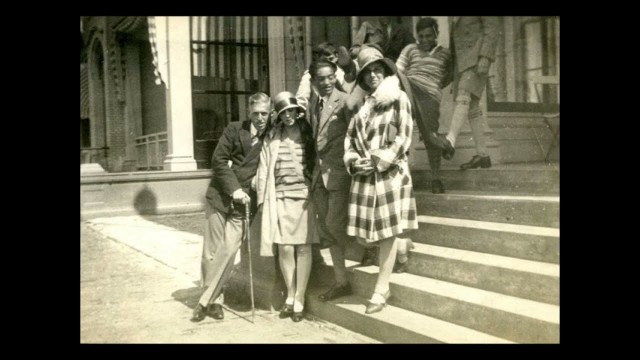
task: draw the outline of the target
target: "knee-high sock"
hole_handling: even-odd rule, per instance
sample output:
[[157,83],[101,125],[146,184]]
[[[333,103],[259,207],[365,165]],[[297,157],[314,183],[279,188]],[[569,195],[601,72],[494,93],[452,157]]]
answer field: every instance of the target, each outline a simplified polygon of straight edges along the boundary
[[484,134],[484,125],[483,127],[484,120],[484,116],[478,116],[469,119],[470,125],[473,135],[474,140],[476,147],[476,151],[478,155],[483,156],[487,156],[487,152],[486,141]]
[[469,94],[460,93],[456,98],[455,105],[450,126],[449,131],[446,137],[451,143],[455,148],[455,142],[458,135],[464,123],[468,119],[469,107],[471,99]]
[[278,244],[280,266],[287,289],[287,300],[294,297],[296,289],[295,278],[295,251],[293,245],[286,245]]
[[305,245],[296,245],[297,258],[296,271],[296,285],[294,311],[302,311],[305,301],[305,294],[311,270],[312,263],[311,244]]

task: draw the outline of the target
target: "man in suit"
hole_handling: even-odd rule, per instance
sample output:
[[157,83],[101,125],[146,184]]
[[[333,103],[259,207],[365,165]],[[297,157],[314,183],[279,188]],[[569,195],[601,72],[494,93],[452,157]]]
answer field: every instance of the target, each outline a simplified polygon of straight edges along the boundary
[[234,266],[234,258],[241,244],[243,236],[243,221],[246,203],[250,202],[252,208],[251,214],[255,213],[256,199],[254,179],[258,165],[263,136],[272,108],[271,99],[265,93],[255,93],[248,100],[250,120],[230,123],[226,128],[212,156],[213,175],[206,193],[206,216],[202,258],[201,263],[202,285],[207,287],[194,310],[191,321],[200,322],[208,315],[216,319],[224,319],[222,307],[223,300],[222,288],[230,277]]
[[360,29],[354,38],[353,45],[351,53],[352,57],[356,57],[362,44],[378,44],[380,47],[385,57],[389,58],[395,62],[398,58],[403,48],[407,45],[416,42],[412,32],[402,25],[393,20],[393,17],[382,16],[371,22],[366,21],[362,23]]
[[316,147],[316,163],[312,176],[312,194],[318,217],[318,229],[322,244],[330,246],[335,278],[335,284],[325,293],[319,296],[324,301],[351,294],[352,290],[347,278],[345,262],[345,251],[347,243],[352,238],[347,235],[346,230],[348,219],[346,215],[349,203],[349,193],[351,178],[346,170],[342,159],[344,154],[344,142],[349,120],[345,105],[346,93],[340,91],[335,88],[337,66],[332,62],[321,59],[312,62],[309,68],[311,80],[317,91],[312,93],[309,104],[307,117],[311,124]]
[[499,22],[497,17],[468,16],[470,17],[449,17],[450,43],[455,66],[454,89],[455,106],[449,131],[446,137],[439,136],[440,142],[439,147],[443,149],[443,157],[450,160],[453,156],[455,151],[455,141],[464,122],[468,119],[472,131],[477,153],[470,161],[461,165],[460,169],[487,168],[491,167],[491,161],[487,151],[483,125],[484,121],[484,116],[479,106],[479,101],[486,86],[490,65],[495,59],[495,55],[499,33]]
[[403,48],[407,45],[415,42],[415,39],[411,31],[399,23],[393,20],[393,17],[383,16],[378,18],[378,22],[383,30],[384,41],[382,43],[382,47],[384,56],[396,62]]

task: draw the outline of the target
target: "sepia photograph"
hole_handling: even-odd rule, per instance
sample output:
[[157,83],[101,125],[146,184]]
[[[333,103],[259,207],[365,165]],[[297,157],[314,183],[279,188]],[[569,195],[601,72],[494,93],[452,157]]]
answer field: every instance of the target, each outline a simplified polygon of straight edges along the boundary
[[80,211],[80,344],[560,344],[560,16],[81,16],[80,111],[81,124]]

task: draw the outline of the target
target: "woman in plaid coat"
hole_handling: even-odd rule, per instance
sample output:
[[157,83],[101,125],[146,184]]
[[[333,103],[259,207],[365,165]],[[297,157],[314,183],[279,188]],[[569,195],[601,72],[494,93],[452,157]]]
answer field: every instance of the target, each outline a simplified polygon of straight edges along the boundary
[[357,57],[361,69],[357,77],[358,83],[367,93],[354,111],[346,135],[344,161],[349,173],[353,176],[350,193],[349,218],[347,230],[348,235],[356,236],[358,241],[366,245],[379,245],[379,273],[373,295],[366,310],[367,314],[374,313],[382,310],[390,296],[389,287],[389,280],[396,258],[396,237],[406,231],[418,228],[415,200],[407,160],[407,154],[411,143],[413,122],[410,102],[407,96],[400,88],[395,65],[390,59],[384,58],[381,52],[375,47],[363,47]]

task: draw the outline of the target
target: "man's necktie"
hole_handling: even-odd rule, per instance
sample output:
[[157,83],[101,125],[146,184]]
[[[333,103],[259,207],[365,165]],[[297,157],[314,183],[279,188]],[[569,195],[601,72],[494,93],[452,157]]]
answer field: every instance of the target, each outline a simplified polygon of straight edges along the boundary
[[323,108],[323,102],[324,102],[322,98],[320,98],[318,104],[317,113],[317,117],[318,121],[320,119]]
[[316,135],[319,129],[319,125],[323,108],[323,100],[321,97],[318,102],[318,104],[316,114]]

